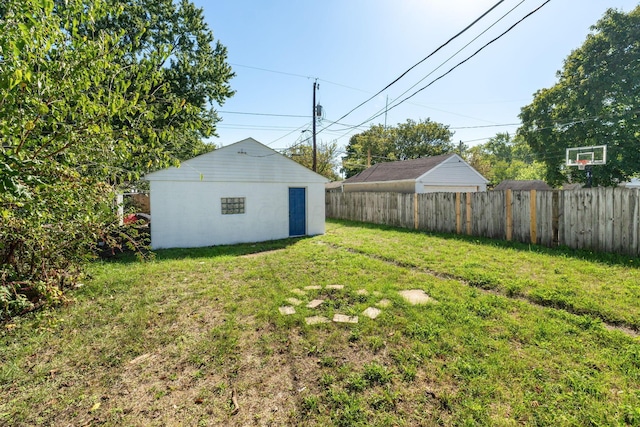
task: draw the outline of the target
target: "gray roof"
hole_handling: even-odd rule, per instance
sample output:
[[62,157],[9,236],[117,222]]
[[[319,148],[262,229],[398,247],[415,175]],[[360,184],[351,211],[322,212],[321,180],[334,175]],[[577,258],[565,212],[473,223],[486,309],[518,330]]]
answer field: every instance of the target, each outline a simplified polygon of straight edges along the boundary
[[387,181],[415,180],[456,154],[450,153],[450,154],[400,161],[378,163],[363,171],[356,175],[345,180],[344,183],[376,182]]
[[496,190],[521,190],[525,191],[532,190],[554,190],[547,183],[541,180],[504,180],[493,189]]

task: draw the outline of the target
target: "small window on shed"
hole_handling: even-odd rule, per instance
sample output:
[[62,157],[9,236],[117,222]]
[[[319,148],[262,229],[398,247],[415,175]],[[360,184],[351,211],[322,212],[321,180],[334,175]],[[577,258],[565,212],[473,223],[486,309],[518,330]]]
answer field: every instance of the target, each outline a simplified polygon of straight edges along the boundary
[[221,212],[223,215],[238,214],[245,214],[245,197],[228,197],[226,198],[221,198]]

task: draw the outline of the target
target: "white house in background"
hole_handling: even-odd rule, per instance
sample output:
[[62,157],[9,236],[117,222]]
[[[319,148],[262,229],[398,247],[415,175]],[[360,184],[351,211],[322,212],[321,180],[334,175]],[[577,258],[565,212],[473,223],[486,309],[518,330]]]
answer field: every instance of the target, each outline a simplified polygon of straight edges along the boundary
[[402,161],[378,163],[351,177],[342,182],[342,191],[347,192],[355,192],[359,191],[372,192],[428,193],[433,192],[473,192],[486,191],[488,180],[467,163],[459,155],[451,153],[443,155]]
[[251,138],[249,138],[182,162],[181,167],[173,167],[147,174],[144,178],[150,182],[151,226],[151,248],[197,247],[272,240],[296,236],[324,234],[325,228],[325,198],[324,186],[327,179]]
[[626,188],[633,189],[639,189],[640,187],[640,178],[633,178],[628,182],[624,183],[624,185]]

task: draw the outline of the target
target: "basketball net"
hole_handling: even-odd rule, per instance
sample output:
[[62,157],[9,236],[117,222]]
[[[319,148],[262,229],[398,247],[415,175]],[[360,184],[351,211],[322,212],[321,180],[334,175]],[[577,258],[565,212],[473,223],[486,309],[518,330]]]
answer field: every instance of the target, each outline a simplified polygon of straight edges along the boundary
[[588,160],[577,160],[577,165],[579,170],[585,170],[585,168],[588,162]]

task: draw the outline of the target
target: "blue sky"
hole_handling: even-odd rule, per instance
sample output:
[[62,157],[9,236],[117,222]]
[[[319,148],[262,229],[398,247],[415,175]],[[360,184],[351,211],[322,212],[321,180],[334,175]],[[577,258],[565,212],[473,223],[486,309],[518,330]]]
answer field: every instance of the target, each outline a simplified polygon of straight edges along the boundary
[[[336,141],[343,148],[351,136],[377,123],[385,124],[385,114],[371,121],[373,115],[384,111],[387,100],[391,106],[444,73],[542,4],[545,0],[504,0],[494,11],[449,45],[413,70],[397,83],[334,125],[329,125],[381,89],[496,4],[498,0],[332,0],[319,1],[249,0],[217,1],[195,0],[196,5],[204,9],[205,17],[216,39],[228,48],[228,60],[237,75],[230,83],[236,94],[218,109],[223,120],[218,126],[219,137],[211,140],[218,145],[227,145],[250,136],[275,149],[288,147],[308,137],[311,126],[313,83],[318,78],[317,99],[324,109],[324,119],[318,125],[318,141]],[[553,85],[567,55],[582,44],[590,29],[609,7],[628,12],[639,4],[634,0],[551,0],[548,4],[476,56],[411,99],[388,111],[386,123],[392,125],[409,120],[430,119],[450,126],[455,132],[453,140],[472,146],[484,142],[498,132],[516,132],[520,107],[529,104],[536,90]]]

